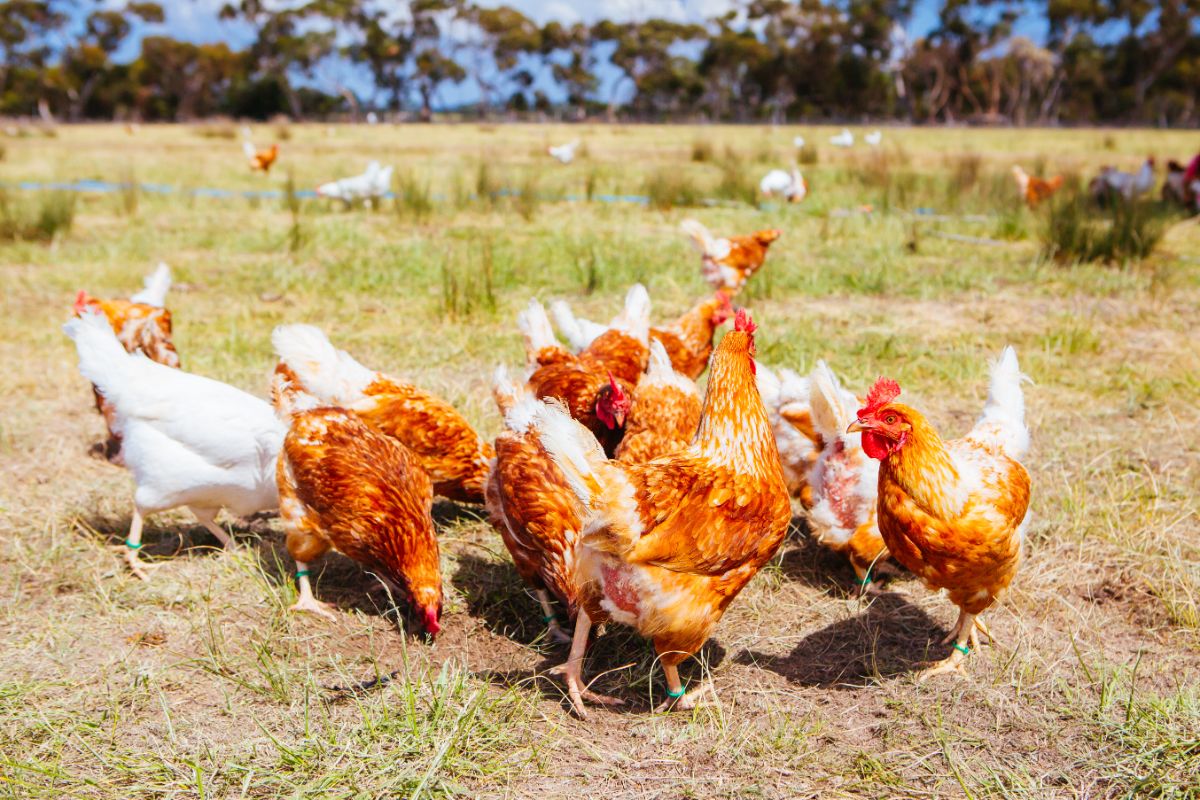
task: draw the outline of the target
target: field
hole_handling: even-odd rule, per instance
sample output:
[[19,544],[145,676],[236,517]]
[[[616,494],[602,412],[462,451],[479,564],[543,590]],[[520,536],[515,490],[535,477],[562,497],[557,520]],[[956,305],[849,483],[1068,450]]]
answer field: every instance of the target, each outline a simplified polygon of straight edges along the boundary
[[[298,187],[359,172],[370,157],[396,165],[401,200],[351,212],[313,199],[219,198],[132,190],[77,196],[73,227],[50,242],[0,242],[0,405],[0,798],[160,798],[577,797],[583,792],[608,798],[822,797],[1200,798],[1200,343],[1200,228],[1175,219],[1155,254],[1139,263],[1068,265],[1041,257],[1040,216],[1018,207],[1007,171],[1015,160],[1041,171],[1088,175],[1105,162],[1132,169],[1149,153],[1182,159],[1195,135],[1138,131],[994,131],[885,129],[882,150],[830,148],[828,129],[477,126],[256,128],[260,143],[284,134],[279,166],[266,178],[248,173],[231,129],[216,127],[81,127],[1,140],[0,182],[86,179],[246,190]],[[586,317],[608,319],[631,281],[645,282],[660,320],[676,315],[704,290],[696,257],[677,225],[691,215],[728,234],[775,226],[785,231],[742,299],[759,321],[759,359],[805,372],[821,357],[854,389],[888,373],[947,436],[966,430],[983,402],[989,360],[1011,342],[1033,382],[1027,386],[1034,496],[1025,563],[1009,594],[987,617],[999,643],[972,653],[967,675],[918,685],[913,674],[955,620],[954,607],[909,577],[869,603],[852,596],[849,564],[808,541],[802,516],[779,555],[736,600],[686,677],[712,676],[721,700],[688,713],[653,713],[663,682],[646,641],[612,627],[592,648],[585,672],[629,704],[580,721],[567,714],[561,681],[548,674],[566,652],[544,638],[540,612],[478,508],[437,503],[448,611],[437,643],[404,632],[410,620],[354,563],[334,554],[315,564],[316,595],[339,606],[339,622],[286,613],[296,594],[277,519],[233,520],[241,548],[226,555],[185,510],[149,519],[146,555],[166,563],[148,584],[131,577],[118,556],[131,514],[128,474],[88,453],[104,432],[61,326],[77,290],[126,297],[160,258],[171,265],[178,283],[169,297],[184,368],[265,395],[275,324],[312,321],[363,362],[441,392],[489,435],[500,427],[488,388],[494,365],[523,363],[515,315],[531,296],[567,298]],[[796,132],[818,145],[804,205],[754,207],[743,200],[767,168],[786,165]],[[581,138],[583,157],[563,168],[542,155],[545,145]],[[30,205],[52,196],[12,189],[6,202]],[[395,672],[395,678],[361,692],[340,688]],[[651,207],[606,196],[651,195]],[[689,195],[721,202],[680,209]]]

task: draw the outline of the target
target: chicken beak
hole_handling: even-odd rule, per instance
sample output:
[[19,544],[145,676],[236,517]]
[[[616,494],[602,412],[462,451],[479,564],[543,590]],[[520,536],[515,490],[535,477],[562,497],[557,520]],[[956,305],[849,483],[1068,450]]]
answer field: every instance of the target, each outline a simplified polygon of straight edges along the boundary
[[859,432],[863,432],[866,428],[860,420],[856,420],[850,424],[846,430],[847,434]]

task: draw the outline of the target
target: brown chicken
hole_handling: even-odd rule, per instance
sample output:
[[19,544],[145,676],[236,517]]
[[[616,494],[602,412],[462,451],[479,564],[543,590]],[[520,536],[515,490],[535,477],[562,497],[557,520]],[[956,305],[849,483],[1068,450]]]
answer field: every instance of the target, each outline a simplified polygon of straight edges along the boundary
[[1013,580],[1020,562],[1030,496],[1030,475],[1018,460],[1029,451],[1029,434],[1025,425],[1021,375],[1015,353],[1010,346],[992,368],[988,399],[982,415],[967,437],[945,443],[918,410],[894,401],[901,389],[895,381],[881,377],[872,388],[849,431],[861,431],[863,451],[880,462],[877,515],[880,533],[892,556],[934,589],[946,589],[950,599],[959,609],[959,619],[943,643],[954,642],[950,656],[924,670],[921,679],[962,669],[963,659],[978,642],[976,628],[992,638],[978,617]]
[[670,324],[662,327],[651,327],[650,338],[662,342],[675,370],[693,380],[697,379],[707,367],[713,348],[713,337],[716,329],[733,315],[733,309],[728,294],[718,290],[713,297],[705,299]]
[[276,368],[299,388],[326,403],[335,404],[352,411],[371,426],[396,439],[412,451],[432,481],[435,494],[454,500],[482,503],[489,464],[494,455],[491,445],[480,437],[461,414],[446,401],[413,385],[370,370],[343,351],[336,350],[321,330],[310,325],[290,325],[277,327],[271,338],[283,368]]
[[[96,309],[104,314],[122,346],[130,353],[139,352],[156,362],[174,368],[180,368],[180,360],[172,340],[172,324],[170,312],[163,307],[172,280],[168,266],[160,263],[154,273],[145,278],[143,290],[135,294],[128,300],[119,299],[107,300],[92,297],[82,290],[78,292],[73,309],[74,316],[78,316],[87,309]],[[108,435],[105,445],[105,457],[114,463],[123,463],[120,453],[121,437],[113,431],[114,409],[93,386],[96,407],[105,419]]]
[[606,452],[613,453],[621,440],[634,386],[648,363],[649,351],[647,345],[648,332],[649,300],[646,296],[643,312],[638,315],[637,333],[631,333],[613,328],[608,330],[577,355],[557,343],[544,308],[536,299],[517,318],[525,338],[527,355],[532,372],[528,379],[529,387],[539,399],[556,398],[565,403],[572,416],[584,424],[604,445]]
[[640,464],[665,456],[687,447],[695,436],[701,413],[701,401],[698,389],[691,379],[676,372],[661,342],[651,341],[649,366],[634,390],[633,402],[626,421],[625,434],[615,453],[616,460],[629,464]]
[[732,296],[737,294],[753,274],[763,266],[769,246],[782,234],[778,229],[763,229],[752,234],[719,238],[712,235],[705,226],[695,220],[687,219],[680,225],[690,237],[702,257],[702,276],[713,289],[726,291]]
[[365,566],[391,587],[407,596],[419,611],[423,627],[431,636],[440,632],[442,593],[438,544],[431,515],[432,484],[413,453],[396,440],[371,427],[353,413],[337,407],[321,406],[315,398],[292,388],[284,375],[277,373],[272,391],[277,411],[290,425],[277,465],[281,515],[289,553],[296,561],[300,598],[290,609],[310,611],[335,619],[330,607],[313,597],[308,564],[333,549]]
[[574,553],[581,528],[580,505],[561,472],[548,455],[531,426],[536,412],[543,404],[524,387],[513,383],[501,367],[493,382],[493,394],[507,426],[495,441],[496,457],[487,485],[487,507],[489,520],[498,532],[512,556],[518,573],[535,591],[551,636],[560,641],[570,641],[570,636],[560,627],[549,597],[551,593],[564,606],[570,619],[574,620],[578,604],[573,578],[575,559]]
[[1012,172],[1023,200],[1030,208],[1034,208],[1060,189],[1064,180],[1062,175],[1057,175],[1047,179],[1029,175],[1019,166],[1013,165]]
[[573,708],[584,716],[583,698],[602,699],[583,689],[582,664],[591,626],[608,620],[635,627],[642,635],[652,638],[666,677],[668,696],[683,708],[694,706],[698,692],[685,694],[677,666],[702,646],[732,600],[779,548],[791,518],[791,509],[771,428],[754,380],[754,324],[743,310],[715,352],[698,432],[689,448],[640,466],[608,461],[587,429],[552,407],[539,408],[535,423],[541,440],[585,508],[583,532],[577,551],[577,582],[580,600],[570,657],[564,669]]
[[272,144],[269,148],[258,149],[246,137],[243,141],[243,148],[244,154],[252,171],[268,173],[278,157],[279,149],[277,144]]

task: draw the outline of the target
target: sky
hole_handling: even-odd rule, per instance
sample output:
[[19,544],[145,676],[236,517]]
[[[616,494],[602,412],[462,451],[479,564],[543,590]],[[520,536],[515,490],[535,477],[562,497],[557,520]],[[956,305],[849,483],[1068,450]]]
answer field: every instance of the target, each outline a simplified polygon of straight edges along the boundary
[[[602,18],[624,21],[658,18],[695,22],[714,17],[734,7],[734,0],[480,0],[482,5],[509,4],[540,24],[555,20],[566,23],[582,21],[590,23]],[[161,0],[167,18],[163,24],[143,26],[139,34],[166,34],[179,39],[196,43],[224,41],[237,48],[249,43],[252,34],[244,23],[223,21],[217,15],[227,0]],[[916,0],[913,15],[906,29],[910,41],[926,35],[935,27],[942,0]],[[1037,0],[1029,0],[1030,12],[1022,16],[1016,26],[1016,33],[1041,42],[1048,32],[1045,17],[1036,11]],[[327,69],[337,73],[338,80],[356,91],[371,84],[365,73],[347,65],[333,65]],[[441,106],[452,106],[473,102],[478,97],[472,84],[442,91]],[[133,59],[140,50],[140,36],[132,36],[117,55],[118,60]],[[601,93],[619,77],[619,71],[611,68],[614,75],[601,75]],[[333,76],[316,75],[316,83],[319,88]],[[542,87],[555,99],[551,87]],[[116,4],[122,0],[108,0]]]

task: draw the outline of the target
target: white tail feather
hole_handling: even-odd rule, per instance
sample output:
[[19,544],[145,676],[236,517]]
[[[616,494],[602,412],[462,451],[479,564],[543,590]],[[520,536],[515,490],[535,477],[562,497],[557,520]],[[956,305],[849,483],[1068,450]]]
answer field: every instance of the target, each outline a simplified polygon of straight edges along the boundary
[[518,314],[518,325],[524,337],[527,354],[531,359],[541,349],[559,346],[545,309],[537,299],[531,299],[526,309]]
[[684,392],[699,397],[699,391],[694,381],[675,370],[664,346],[659,340],[655,339],[650,341],[649,350],[650,354],[647,370],[638,384],[639,388],[643,386],[674,386]]
[[781,382],[777,374],[760,362],[755,361],[756,367],[755,371],[757,387],[761,398],[768,411],[777,410],[780,404]]
[[171,273],[168,265],[160,261],[154,272],[144,278],[144,288],[130,297],[131,301],[157,307],[163,307],[165,303],[165,297],[172,283]]
[[588,429],[570,417],[562,407],[555,403],[541,402],[534,412],[534,424],[542,445],[556,463],[573,492],[585,508],[590,508],[601,488],[593,464],[604,463],[605,457],[599,444]]
[[121,389],[128,385],[135,368],[135,359],[148,360],[143,356],[131,356],[119,342],[106,317],[102,314],[92,311],[86,311],[64,325],[64,331],[74,341],[79,359],[78,367],[81,375],[95,385],[107,399],[119,408],[121,404]]
[[842,434],[854,419],[853,409],[848,406],[839,382],[823,360],[818,362],[810,376],[810,404],[813,426],[826,442],[830,442]]
[[605,327],[589,320],[575,316],[568,303],[561,300],[552,301],[550,312],[554,319],[555,325],[567,340],[573,350],[578,352],[584,349],[606,331]]
[[690,236],[697,249],[701,254],[710,255],[714,249],[715,239],[704,225],[696,220],[688,218],[682,221],[680,226],[682,230]]
[[650,322],[651,302],[647,291],[642,284],[638,283],[633,285],[627,293],[623,311],[612,321],[612,327],[622,331],[637,339],[644,344],[648,343]]
[[377,379],[377,373],[368,369],[348,354],[335,348],[323,331],[312,325],[295,324],[276,327],[272,334],[272,343],[278,356],[296,375],[304,389],[326,402],[350,403],[362,398],[364,389]]
[[1021,373],[1016,353],[1013,347],[1007,346],[991,368],[988,398],[982,413],[970,435],[972,439],[997,444],[1010,457],[1018,460],[1028,453],[1030,445],[1030,435],[1025,424],[1025,407],[1021,382],[1029,379]]

